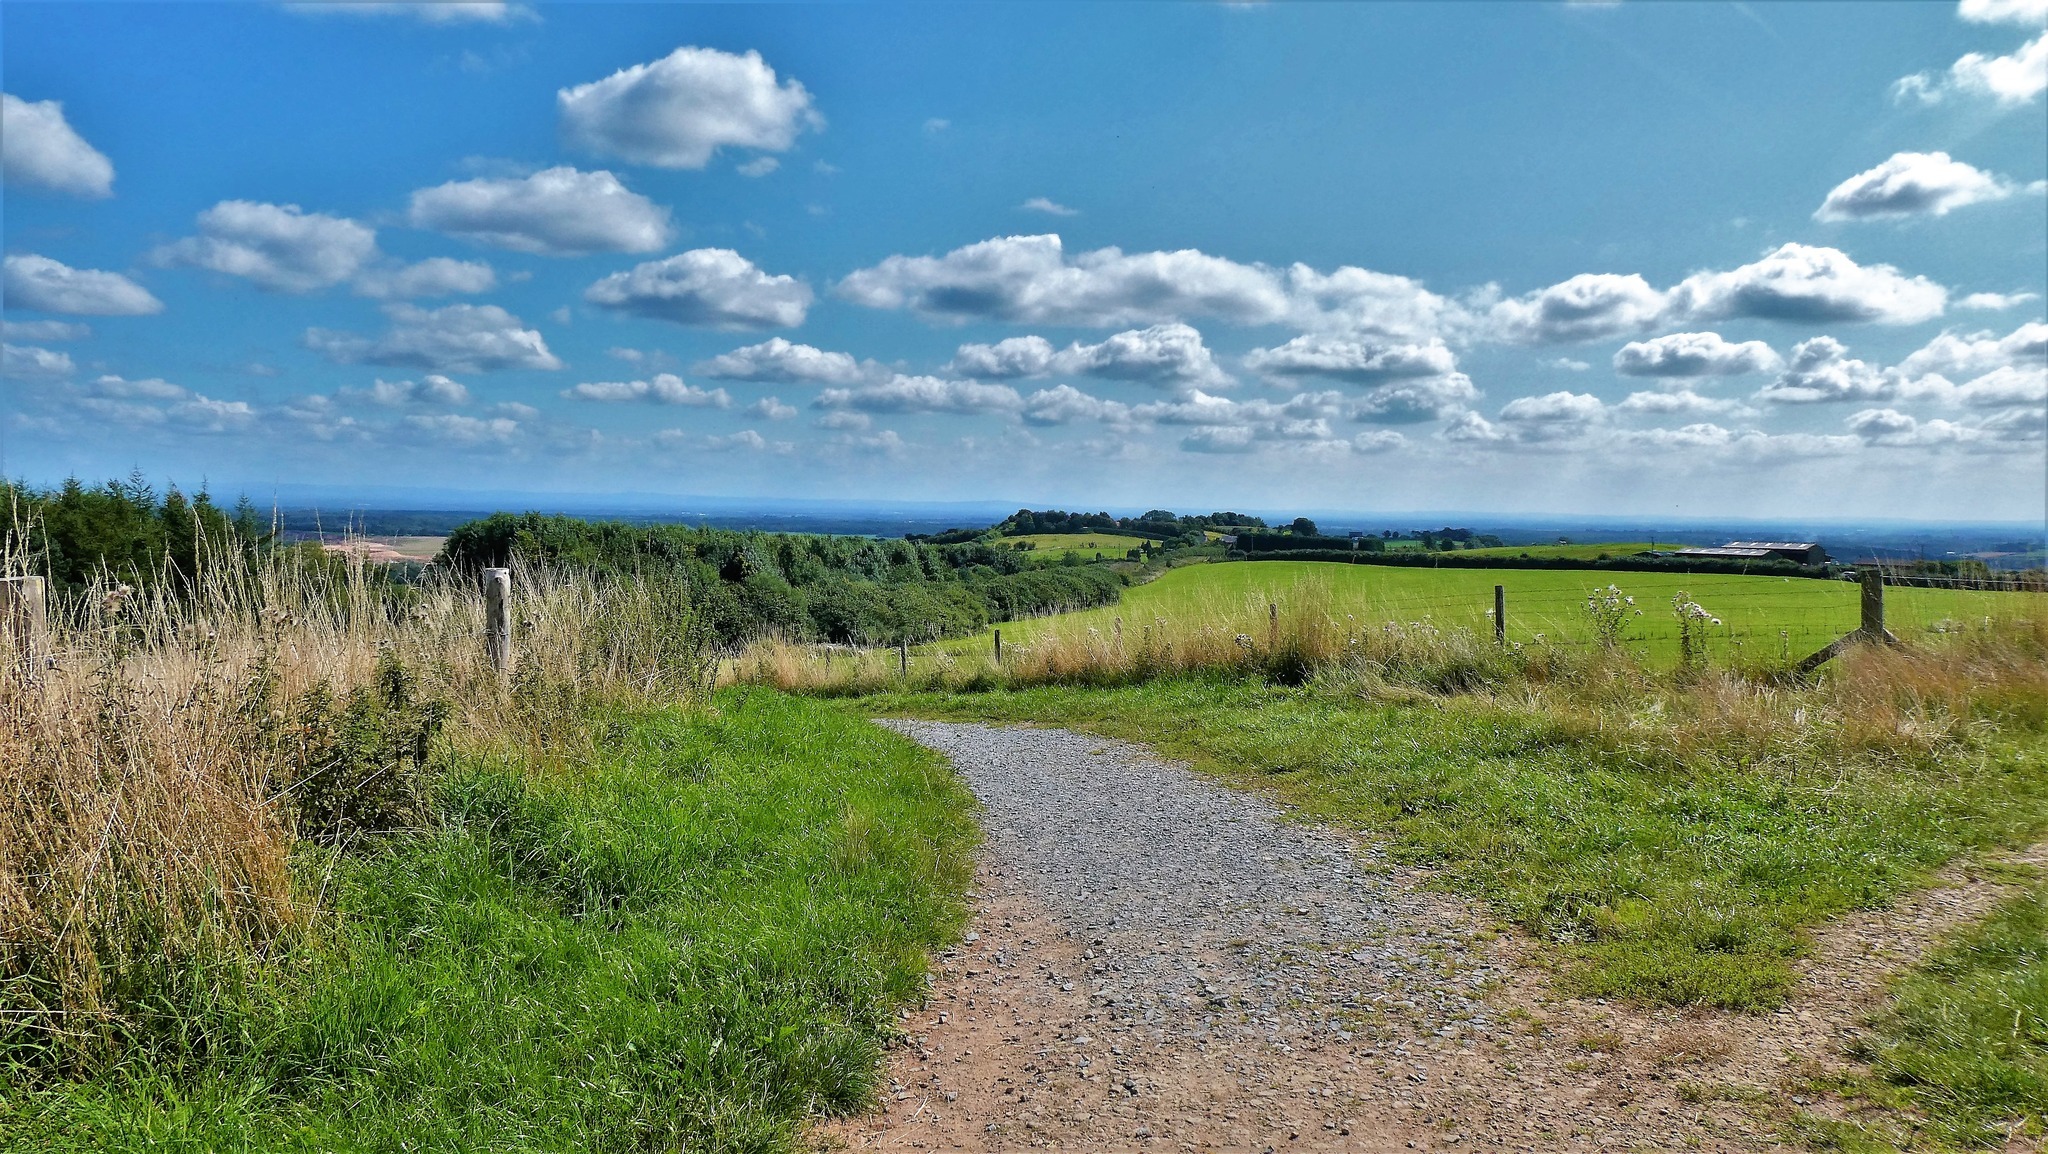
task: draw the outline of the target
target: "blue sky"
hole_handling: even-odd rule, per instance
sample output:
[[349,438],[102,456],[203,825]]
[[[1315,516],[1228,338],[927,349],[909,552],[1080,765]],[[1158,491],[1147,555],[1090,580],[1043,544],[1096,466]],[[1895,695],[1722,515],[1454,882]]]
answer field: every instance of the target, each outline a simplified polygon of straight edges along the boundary
[[277,483],[1148,506],[1999,519],[2043,516],[2048,282],[2048,3],[1970,0],[1958,4],[1067,4],[899,6],[8,4],[2,9],[7,473],[37,481],[146,472],[260,495]]

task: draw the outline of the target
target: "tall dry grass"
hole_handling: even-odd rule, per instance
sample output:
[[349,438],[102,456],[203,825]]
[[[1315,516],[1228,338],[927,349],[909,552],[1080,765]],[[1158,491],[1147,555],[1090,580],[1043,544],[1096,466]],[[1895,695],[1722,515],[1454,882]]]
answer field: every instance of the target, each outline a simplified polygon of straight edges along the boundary
[[990,648],[938,645],[913,649],[905,673],[899,651],[810,646],[774,639],[756,642],[720,672],[728,680],[825,695],[1132,684],[1160,677],[1209,674],[1255,677],[1293,686],[1313,682],[1332,692],[1384,700],[1414,700],[1476,693],[1549,714],[1598,741],[1680,756],[1712,746],[1733,756],[1775,756],[1810,749],[1923,749],[1968,736],[1973,727],[2048,729],[2048,595],[2012,592],[2001,614],[1911,637],[1903,648],[1857,647],[1810,679],[1797,677],[1789,664],[1701,657],[1670,667],[1649,665],[1624,649],[1535,643],[1498,646],[1490,635],[1431,622],[1334,611],[1328,586],[1306,579],[1276,598],[1211,602],[1180,618],[1116,619],[1110,628],[1053,625],[1025,645],[1007,646],[999,662]]
[[403,588],[313,554],[282,550],[254,563],[227,557],[180,596],[168,580],[142,591],[107,582],[53,605],[48,659],[30,675],[0,675],[0,1065],[79,1067],[135,1041],[163,1009],[247,972],[317,923],[319,880],[295,869],[294,849],[318,834],[342,841],[425,820],[426,775],[437,750],[453,746],[551,745],[571,733],[592,698],[642,700],[698,692],[709,677],[681,589],[643,581],[606,582],[531,569],[515,572],[517,669],[508,681],[489,667],[482,643],[483,603],[476,588],[457,580]]

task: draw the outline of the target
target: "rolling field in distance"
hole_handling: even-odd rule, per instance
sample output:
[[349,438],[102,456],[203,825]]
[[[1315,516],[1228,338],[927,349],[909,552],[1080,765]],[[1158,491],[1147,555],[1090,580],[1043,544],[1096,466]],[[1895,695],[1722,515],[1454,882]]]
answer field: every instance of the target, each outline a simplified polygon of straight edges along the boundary
[[1040,558],[1078,552],[1084,559],[1093,559],[1098,552],[1107,558],[1121,558],[1128,549],[1137,548],[1146,543],[1146,538],[1108,532],[1087,534],[1059,533],[1034,534],[1003,538],[998,543],[1013,546],[1019,542],[1027,542],[1035,546],[1034,556]]
[[[1595,640],[1583,606],[1589,592],[1613,584],[1635,599],[1642,616],[1632,618],[1623,637],[1637,651],[1656,660],[1676,656],[1679,636],[1671,598],[1682,590],[1722,622],[1709,630],[1709,650],[1721,661],[1734,656],[1737,644],[1757,659],[1804,656],[1859,624],[1859,589],[1853,582],[1742,575],[1394,567],[1323,562],[1255,561],[1186,566],[1127,591],[1120,605],[1003,624],[1005,645],[1028,646],[1041,637],[1093,629],[1110,636],[1118,619],[1131,632],[1162,623],[1176,631],[1193,627],[1230,628],[1262,638],[1268,604],[1325,604],[1334,618],[1353,617],[1362,629],[1427,622],[1438,629],[1490,630],[1494,585],[1506,587],[1508,636],[1511,641],[1589,644]],[[1903,638],[1936,626],[1959,628],[1985,619],[2040,611],[2040,595],[1894,587],[1886,592],[1887,624]],[[985,638],[953,643],[970,648]]]

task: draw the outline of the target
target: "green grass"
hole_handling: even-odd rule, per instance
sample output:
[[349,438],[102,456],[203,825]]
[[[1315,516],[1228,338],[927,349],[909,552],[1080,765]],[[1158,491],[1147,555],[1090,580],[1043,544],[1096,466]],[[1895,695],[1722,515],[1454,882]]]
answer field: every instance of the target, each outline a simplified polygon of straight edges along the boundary
[[[1630,651],[1648,660],[1667,662],[1678,656],[1678,625],[1670,607],[1673,594],[1683,590],[1724,623],[1709,633],[1709,656],[1766,663],[1798,659],[1858,626],[1859,590],[1853,583],[1777,577],[1620,572],[1464,569],[1449,566],[1419,568],[1323,562],[1261,561],[1185,566],[1126,592],[1119,605],[1003,624],[1005,644],[1026,645],[1054,630],[1095,628],[1107,635],[1118,617],[1133,632],[1157,621],[1228,620],[1255,635],[1262,635],[1267,604],[1305,598],[1326,600],[1331,613],[1353,615],[1361,625],[1428,620],[1438,626],[1490,632],[1494,585],[1506,587],[1508,638],[1521,642],[1588,644],[1593,638],[1582,606],[1588,591],[1613,584],[1634,597],[1643,616],[1633,619],[1625,634]],[[1888,622],[1895,633],[1908,637],[1941,622],[1973,624],[1985,617],[2040,611],[2041,595],[1893,587],[1886,591]],[[950,643],[964,651],[987,648],[986,637]]]
[[1090,561],[1099,553],[1106,559],[1122,559],[1129,550],[1148,543],[1148,539],[1109,532],[1095,534],[1047,533],[1000,538],[996,544],[1013,546],[1020,542],[1033,544],[1036,549],[1029,554],[1033,559],[1057,559],[1071,553]]
[[308,884],[325,888],[338,919],[330,935],[278,961],[263,989],[228,990],[165,1009],[166,1036],[93,1082],[7,1089],[0,1101],[0,1148],[28,1150],[788,1151],[806,1114],[854,1111],[869,1102],[896,1005],[919,994],[926,952],[958,934],[973,838],[972,800],[935,755],[827,705],[756,691],[721,694],[713,711],[679,709],[604,718],[595,762],[540,771],[476,760],[455,767],[441,792],[444,827],[358,857],[308,864]]
[[1927,1119],[1923,1134],[1940,1146],[1997,1147],[2005,1145],[2009,1128],[2037,1138],[2048,1124],[2048,888],[2036,883],[2028,891],[2001,904],[1987,920],[1960,933],[1894,986],[1892,1006],[1863,1054],[1872,1064],[1872,1077],[1863,1089],[1873,1099],[1917,1111]]
[[1486,902],[1502,918],[1547,943],[1567,993],[1743,1009],[1774,1006],[1786,996],[1810,925],[1843,911],[1880,906],[1962,851],[2024,842],[2048,823],[2048,757],[2038,743],[2006,743],[1948,756],[1859,754],[1812,740],[1761,752],[1733,744],[1661,752],[1652,746],[1614,747],[1567,719],[1475,698],[1438,699],[1434,705],[1377,704],[1323,685],[1294,689],[1223,679],[1179,679],[1115,689],[1053,688],[974,694],[913,694],[862,700],[872,712],[1056,724],[1147,743],[1238,786],[1268,791],[1309,818],[1364,830],[1385,839],[1400,860],[1435,868],[1442,885]]

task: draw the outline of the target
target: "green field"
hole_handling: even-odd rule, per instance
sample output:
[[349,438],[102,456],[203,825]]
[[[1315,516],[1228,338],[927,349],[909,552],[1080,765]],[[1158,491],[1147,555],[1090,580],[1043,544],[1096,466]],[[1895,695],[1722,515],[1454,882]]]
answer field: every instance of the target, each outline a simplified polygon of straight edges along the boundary
[[[1027,645],[1055,630],[1111,630],[1119,618],[1127,631],[1162,622],[1178,627],[1192,621],[1259,635],[1269,604],[1326,603],[1333,616],[1353,618],[1362,629],[1427,622],[1436,627],[1490,631],[1494,585],[1506,588],[1508,638],[1521,643],[1591,644],[1594,639],[1583,607],[1588,591],[1614,584],[1634,598],[1643,615],[1632,619],[1623,637],[1631,649],[1650,659],[1675,656],[1679,631],[1670,601],[1682,590],[1723,622],[1710,630],[1709,653],[1716,659],[1774,660],[1800,657],[1858,626],[1859,589],[1846,581],[1708,574],[1393,567],[1325,562],[1261,561],[1186,566],[1126,592],[1121,604],[1002,625],[1006,644]],[[1894,587],[1887,590],[1887,624],[1905,638],[1939,624],[1951,629],[1979,623],[1987,616],[2002,617],[2040,612],[2039,595]],[[972,638],[957,645],[976,648],[987,641]]]
[[1032,556],[1038,558],[1057,558],[1069,553],[1079,554],[1083,559],[1092,560],[1099,553],[1106,559],[1120,558],[1129,550],[1147,543],[1148,539],[1110,532],[1092,534],[1048,533],[1002,538],[1000,543],[1013,546],[1017,543],[1028,542],[1035,547]]
[[1669,549],[1675,547],[1669,542],[1658,545],[1647,542],[1597,542],[1554,545],[1511,546],[1462,550],[1446,555],[1447,561],[1457,557],[1522,557],[1556,559],[1596,560],[1605,557],[1625,557],[1656,548]]

